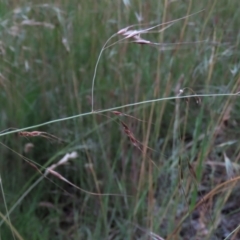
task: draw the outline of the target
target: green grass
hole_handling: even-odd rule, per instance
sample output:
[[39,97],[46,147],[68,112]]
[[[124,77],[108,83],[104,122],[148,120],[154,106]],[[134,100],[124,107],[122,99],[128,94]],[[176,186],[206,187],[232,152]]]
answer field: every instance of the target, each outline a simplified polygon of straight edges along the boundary
[[[11,221],[3,219],[0,230],[0,239],[13,239],[11,226],[25,239],[154,239],[153,233],[165,239],[223,239],[234,230],[238,240],[238,178],[225,186],[220,184],[239,175],[239,98],[233,94],[239,91],[239,17],[240,1],[146,1],[71,1],[57,0],[49,2],[35,1],[31,4],[24,1],[0,2],[0,132],[10,128],[16,132],[0,133],[0,172],[3,189],[0,197],[5,197],[8,210],[1,204],[0,213],[5,215],[9,212]],[[144,39],[161,43],[173,43],[203,41],[196,44],[172,45],[172,50],[160,51],[155,47],[127,42],[117,44],[103,51],[96,73],[94,92],[94,109],[103,111],[92,113],[91,95],[94,70],[101,49],[108,38],[124,27],[139,23],[135,14],[140,14],[147,27],[184,17],[205,9],[200,13],[181,20],[161,33],[141,34]],[[44,174],[45,169],[57,163],[65,154],[76,150],[78,157],[55,169],[60,174],[75,185],[89,192],[105,194],[118,194],[122,196],[106,195],[94,195],[84,192],[51,174],[46,178],[24,160],[22,155],[33,161]],[[43,131],[63,139],[64,143],[39,137],[20,137],[14,129],[27,129],[31,131]],[[125,123],[138,141],[144,144],[140,150],[132,144],[120,121]],[[196,97],[175,99],[181,89],[185,89],[181,96],[197,94],[208,96],[201,98],[201,104],[196,104]],[[211,195],[206,203],[195,209],[201,199],[218,186],[222,190]],[[114,109],[134,117],[118,116],[106,109]],[[30,142],[35,146],[29,153],[24,152],[24,145]],[[190,173],[188,162],[195,170],[196,178]],[[234,165],[234,176],[227,175]],[[111,40],[111,44],[119,40],[119,35]],[[224,159],[224,152],[232,163]],[[138,104],[153,99],[159,100]]]

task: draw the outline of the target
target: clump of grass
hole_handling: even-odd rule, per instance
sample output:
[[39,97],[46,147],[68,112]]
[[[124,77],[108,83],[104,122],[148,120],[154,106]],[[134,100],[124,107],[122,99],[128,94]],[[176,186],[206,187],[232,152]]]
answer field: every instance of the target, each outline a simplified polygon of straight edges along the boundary
[[[74,65],[74,46],[71,41],[71,16],[68,16],[58,8],[51,7],[61,28],[51,18],[43,19],[30,19],[27,7],[26,20],[21,18],[19,28],[31,27],[35,28],[42,27],[52,31],[56,30],[50,39],[54,39],[52,48],[61,54],[57,55],[60,63],[56,69],[51,61],[51,55],[41,51],[43,68],[37,73],[42,73],[43,69],[51,76],[52,70],[67,67],[66,73],[59,71],[55,80],[51,77],[52,85],[47,85],[41,90],[45,93],[48,88],[55,89],[59,96],[59,112],[47,107],[51,95],[44,95],[46,102],[42,107],[50,110],[54,116],[39,119],[40,112],[30,105],[27,94],[22,94],[28,105],[28,111],[32,110],[37,117],[29,124],[18,120],[17,125],[28,126],[0,133],[1,141],[10,139],[12,133],[17,133],[22,139],[17,139],[19,143],[27,138],[32,141],[42,141],[41,137],[58,142],[64,134],[76,139],[65,146],[56,144],[49,147],[58,149],[56,154],[48,161],[44,151],[40,150],[46,164],[37,164],[16,151],[12,150],[19,157],[27,161],[41,177],[37,181],[29,180],[20,198],[11,202],[26,204],[27,196],[35,186],[48,176],[48,181],[51,174],[61,186],[53,190],[49,188],[50,194],[37,193],[35,197],[36,203],[41,198],[46,198],[57,206],[66,218],[66,210],[74,213],[74,217],[70,217],[71,224],[60,235],[74,236],[78,239],[93,239],[108,238],[118,236],[123,239],[131,239],[135,236],[160,239],[178,238],[182,235],[189,239],[198,235],[201,231],[195,228],[197,224],[185,220],[199,207],[204,205],[206,199],[218,204],[214,198],[219,199],[219,207],[212,210],[214,221],[208,224],[208,230],[203,237],[210,238],[219,226],[217,219],[230,195],[235,194],[231,185],[217,183],[213,166],[206,163],[213,153],[215,158],[211,162],[221,161],[214,152],[215,142],[223,132],[224,124],[230,121],[230,111],[236,107],[236,98],[239,92],[234,77],[229,86],[213,93],[209,92],[213,79],[217,79],[216,84],[220,85],[221,68],[217,64],[219,59],[225,64],[222,37],[217,26],[204,47],[196,45],[193,51],[179,53],[182,42],[186,35],[201,41],[188,41],[184,43],[202,43],[206,32],[211,28],[208,22],[217,3],[206,2],[206,11],[200,13],[205,21],[202,27],[194,18],[191,23],[190,13],[195,4],[191,1],[188,3],[186,15],[178,38],[175,23],[181,19],[166,21],[172,17],[173,3],[166,1],[163,8],[162,24],[150,28],[136,29],[138,26],[127,23],[127,27],[117,31],[102,47],[95,66],[92,86],[86,89],[86,93],[81,99],[76,86],[81,85],[78,81],[80,72],[87,76],[87,72]],[[133,47],[136,52],[126,51],[127,45],[122,45],[123,49],[118,64],[120,75],[124,76],[120,83],[123,89],[133,88],[136,92],[135,101],[130,103],[131,98],[126,98],[128,104],[120,103],[115,98],[122,93],[118,89],[113,92],[115,107],[106,107],[102,104],[101,110],[95,110],[96,98],[110,103],[108,92],[110,85],[106,85],[107,91],[96,96],[95,83],[96,77],[103,82],[107,75],[103,70],[115,64],[109,55],[105,66],[97,71],[103,51],[124,42],[137,44]],[[120,136],[113,117],[102,123],[99,117],[108,112],[115,115],[120,126],[134,147],[132,150]],[[28,73],[34,68],[33,61],[26,60],[24,55],[14,53],[16,64],[20,58],[25,64],[23,69]],[[164,180],[158,184],[164,193],[154,197],[155,184],[162,174],[171,181],[164,187]],[[179,163],[180,178],[176,177],[175,170],[179,157],[189,159],[186,173]],[[163,31],[171,27],[177,42],[171,45],[162,43],[168,35]],[[58,156],[73,151],[78,151],[78,159],[69,165],[69,154],[57,162]],[[160,35],[156,41],[142,36],[150,33],[158,26]],[[176,184],[179,180],[184,187],[184,203],[182,203]],[[125,68],[136,61],[133,77],[126,73]],[[98,45],[97,38],[92,37],[94,41],[89,49],[85,46],[93,55]],[[205,184],[206,166],[210,166],[212,171],[209,182]],[[151,83],[144,85],[135,75],[135,71],[141,79],[146,78]],[[134,126],[133,132],[130,123],[124,121],[119,117],[128,117]],[[65,104],[78,111],[63,111]],[[20,33],[11,31],[13,38],[20,39]],[[89,105],[82,105],[83,100],[90,97],[91,101]],[[31,119],[24,109],[21,113],[24,119]],[[55,224],[54,229],[63,229],[67,224],[63,219],[65,226]],[[191,107],[191,98],[195,99],[198,108]],[[63,198],[63,192],[71,197],[71,203]],[[188,35],[187,26],[193,26],[192,35]],[[177,80],[185,70],[185,77],[181,82]],[[89,173],[85,170],[84,160],[88,162]],[[14,203],[7,214],[17,209]],[[187,206],[187,210],[181,215],[182,205]],[[229,173],[229,163],[225,157],[226,169]],[[102,5],[94,3],[95,12]],[[178,91],[171,91],[176,81]],[[86,107],[91,107],[91,111],[81,113]],[[8,54],[8,44],[4,44],[4,51]],[[113,195],[117,188],[121,191],[119,195]],[[205,195],[201,199],[199,191],[204,191]],[[132,175],[136,176],[134,181],[128,181]],[[183,106],[180,99],[185,99],[187,103]],[[113,37],[122,38],[112,43]],[[174,50],[167,54],[163,51],[167,49]],[[18,68],[19,73],[25,76],[22,69]],[[72,91],[71,78],[73,78],[74,91]],[[14,95],[10,90],[8,94],[12,99]],[[69,92],[74,92],[74,101],[70,95]],[[53,215],[55,220],[62,217],[49,213]],[[61,86],[65,95],[59,94]],[[61,137],[56,137],[47,132],[52,132]],[[225,149],[222,156],[229,156]],[[195,60],[187,60],[188,54]],[[127,54],[133,55],[133,59],[127,58]],[[111,80],[119,76],[111,74]],[[44,126],[44,131],[35,130]],[[119,109],[130,110],[122,113]],[[143,49],[141,45],[152,47]],[[152,56],[159,55],[150,62]],[[149,97],[154,87],[153,97]],[[52,199],[57,190],[57,198]],[[136,136],[140,136],[143,140],[139,141]],[[31,157],[38,159],[40,154]],[[30,44],[32,51],[36,46]],[[200,217],[197,221],[201,222],[204,219]],[[126,63],[121,59],[130,59]],[[224,181],[224,172],[220,178]],[[43,192],[47,192],[46,183]],[[43,5],[44,10],[50,5]],[[188,90],[189,95],[182,95]],[[200,214],[204,215],[204,211],[199,210]],[[134,224],[126,224],[127,220]],[[151,156],[152,161],[146,162]],[[25,39],[27,45],[31,42]],[[148,50],[150,55],[144,55]],[[95,122],[93,127],[91,117]],[[137,181],[138,187],[133,186]],[[230,155],[237,156],[237,152]],[[130,191],[134,187],[136,192]],[[13,126],[17,123],[8,123]],[[48,124],[51,130],[46,129]],[[120,215],[123,221],[118,220]],[[166,82],[164,75],[168,76]],[[203,81],[205,74],[207,80]],[[222,194],[224,199],[220,202]],[[232,60],[234,65],[237,60]],[[22,170],[20,165],[17,170]],[[195,182],[195,187],[190,183]],[[218,127],[217,133],[214,127]],[[95,36],[93,31],[90,35]],[[35,144],[37,149],[40,145]]]

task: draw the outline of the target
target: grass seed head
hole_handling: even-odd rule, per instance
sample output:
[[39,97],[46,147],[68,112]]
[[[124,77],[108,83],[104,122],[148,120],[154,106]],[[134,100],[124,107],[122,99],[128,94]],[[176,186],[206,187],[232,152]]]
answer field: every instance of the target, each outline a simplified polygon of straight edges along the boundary
[[34,144],[30,143],[26,143],[24,147],[24,152],[27,154],[31,152],[34,147]]
[[134,136],[134,135],[130,130],[126,124],[121,121],[121,123],[124,129],[125,134],[127,135],[130,140],[132,144],[140,150],[142,150],[139,143],[135,137]]

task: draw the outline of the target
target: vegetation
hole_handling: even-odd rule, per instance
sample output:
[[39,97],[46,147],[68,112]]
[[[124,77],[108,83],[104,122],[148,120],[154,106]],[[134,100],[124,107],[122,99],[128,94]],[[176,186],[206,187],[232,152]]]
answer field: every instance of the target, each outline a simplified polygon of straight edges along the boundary
[[[239,239],[239,172],[240,150],[239,137],[240,129],[238,93],[240,89],[239,60],[239,18],[240,4],[239,0],[225,1],[215,0],[189,1],[96,1],[58,0],[45,2],[36,0],[31,4],[27,1],[4,1],[0,2],[0,148],[1,158],[0,162],[1,198],[0,215],[1,239],[127,239]],[[140,35],[129,31],[149,29]],[[113,34],[115,35],[104,45]]]

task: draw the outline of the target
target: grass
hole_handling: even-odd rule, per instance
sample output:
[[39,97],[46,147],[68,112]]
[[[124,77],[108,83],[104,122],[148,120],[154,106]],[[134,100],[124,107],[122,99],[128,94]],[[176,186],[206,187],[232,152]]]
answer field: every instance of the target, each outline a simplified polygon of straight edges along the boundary
[[[238,99],[239,85],[239,1],[151,1],[146,3],[139,1],[70,1],[58,0],[45,3],[36,0],[33,5],[24,1],[0,2],[0,103],[0,129],[1,155],[0,166],[2,202],[0,213],[1,239],[238,239],[239,191],[239,103]],[[140,15],[147,27],[185,17],[160,33],[141,34],[142,38],[155,43],[168,43],[162,47],[172,49],[160,52],[155,45],[133,43],[134,37],[103,50],[97,69],[94,88],[92,89],[94,71],[99,54],[107,39],[121,29],[139,23]],[[62,164],[58,163],[68,153],[77,152],[78,156]],[[108,44],[118,41],[122,36],[117,35]],[[92,90],[94,90],[94,107],[92,112]],[[194,44],[176,44],[182,42],[199,42]],[[29,150],[24,150],[29,142],[32,146]]]

